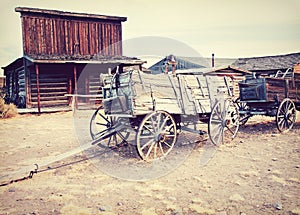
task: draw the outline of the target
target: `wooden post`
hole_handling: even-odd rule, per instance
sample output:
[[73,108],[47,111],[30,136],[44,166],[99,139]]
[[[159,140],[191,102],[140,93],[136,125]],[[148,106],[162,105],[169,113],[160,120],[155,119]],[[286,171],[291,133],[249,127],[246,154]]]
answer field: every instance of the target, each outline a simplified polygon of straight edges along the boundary
[[[86,91],[86,95],[90,95],[90,87],[89,89],[90,83],[90,76],[89,73],[85,79],[85,85]],[[88,104],[90,104],[90,98],[85,98],[85,102]]]
[[73,68],[74,82],[74,93],[75,95],[73,99],[75,99],[75,104],[76,110],[78,106],[77,93],[78,92],[77,85],[77,69],[75,63]]
[[285,98],[288,98],[289,96],[289,80],[287,79],[285,79]]
[[37,91],[38,106],[38,113],[40,113],[40,93],[39,78],[39,68],[37,63],[35,66],[36,77]]
[[[72,94],[72,69],[68,74],[68,94]],[[70,107],[72,100],[72,96],[69,96],[68,100],[68,104]]]
[[25,107],[27,108],[31,108],[31,97],[30,82],[29,83],[30,75],[30,71],[27,67],[27,63],[25,59],[23,59],[24,71],[25,85],[26,99],[26,103]]

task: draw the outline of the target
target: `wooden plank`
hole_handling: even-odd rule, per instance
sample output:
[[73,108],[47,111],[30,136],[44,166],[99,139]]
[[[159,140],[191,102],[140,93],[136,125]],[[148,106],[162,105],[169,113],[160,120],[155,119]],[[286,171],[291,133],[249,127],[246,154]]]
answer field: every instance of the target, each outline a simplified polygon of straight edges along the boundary
[[37,90],[37,101],[38,109],[38,113],[40,113],[40,107],[41,109],[40,100],[40,96],[39,81],[39,75],[38,77],[39,73],[39,68],[37,63],[35,66],[36,77],[38,78],[36,78]]
[[[50,91],[51,92],[40,92],[40,96],[43,97],[50,97],[54,95],[61,96],[67,94],[63,91],[54,92]],[[37,95],[37,91],[31,93],[32,97],[37,97],[38,93]]]
[[64,34],[65,48],[64,53],[67,54],[69,53],[69,47],[70,43],[69,40],[70,36],[69,33],[70,29],[68,28],[68,24],[67,20],[63,20],[64,26]]
[[[68,97],[64,96],[65,95],[61,96],[59,96],[55,95],[57,96],[53,96],[49,97],[51,96],[45,97],[43,95],[43,98],[42,96],[40,100],[41,102],[46,101],[53,101],[62,100],[60,101],[64,100],[62,101],[68,100]],[[37,98],[36,97],[32,99],[33,102],[37,102]]]
[[57,26],[57,20],[55,20],[57,19],[53,20],[53,54],[58,54],[58,45],[57,47],[58,43]]

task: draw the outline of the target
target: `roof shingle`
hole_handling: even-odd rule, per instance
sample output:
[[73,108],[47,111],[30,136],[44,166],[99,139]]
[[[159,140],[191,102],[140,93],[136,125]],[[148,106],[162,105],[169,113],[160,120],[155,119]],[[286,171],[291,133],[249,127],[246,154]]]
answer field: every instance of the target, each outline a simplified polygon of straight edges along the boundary
[[235,61],[232,65],[239,68],[248,70],[252,71],[267,70],[277,70],[282,69],[293,68],[300,60],[300,51],[299,53],[295,53],[283,55],[271,56],[258,57],[246,58],[240,58]]

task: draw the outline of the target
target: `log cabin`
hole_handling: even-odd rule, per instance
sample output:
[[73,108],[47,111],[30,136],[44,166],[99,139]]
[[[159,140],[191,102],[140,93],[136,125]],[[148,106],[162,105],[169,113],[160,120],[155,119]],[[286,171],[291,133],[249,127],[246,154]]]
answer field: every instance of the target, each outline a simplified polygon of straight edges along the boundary
[[[20,13],[22,26],[23,56],[18,58],[7,66],[2,67],[6,76],[6,102],[14,103],[20,108],[38,108],[39,113],[43,107],[56,107],[60,106],[67,107],[71,105],[71,98],[64,95],[69,94],[99,94],[99,75],[115,68],[120,65],[140,65],[142,62],[134,58],[130,58],[122,56],[122,23],[126,21],[126,17],[111,16],[94,14],[79,13],[33,8],[18,7],[14,10]],[[77,83],[78,78],[84,74],[85,77],[81,83]]]

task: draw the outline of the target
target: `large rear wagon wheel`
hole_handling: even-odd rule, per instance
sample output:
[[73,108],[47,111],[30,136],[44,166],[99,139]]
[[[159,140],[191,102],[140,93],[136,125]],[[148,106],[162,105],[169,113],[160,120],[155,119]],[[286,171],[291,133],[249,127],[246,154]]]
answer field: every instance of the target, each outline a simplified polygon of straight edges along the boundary
[[214,106],[211,113],[208,125],[208,130],[209,136],[213,144],[214,144],[218,146],[227,142],[231,141],[236,136],[239,126],[240,122],[239,121],[239,115],[237,105],[231,100],[225,100],[223,101],[218,101]]
[[290,130],[293,126],[296,120],[296,108],[294,103],[291,99],[287,98],[280,103],[280,104],[277,111],[276,118],[276,123],[277,127],[280,132],[286,132]]
[[116,131],[115,130],[116,125],[121,119],[119,118],[106,116],[102,108],[98,108],[94,113],[91,119],[90,124],[90,134],[93,140],[99,139],[103,139],[101,140],[100,140],[98,145],[100,146],[107,147],[113,147],[118,146],[126,142],[130,134],[126,129],[120,129]]
[[141,122],[137,132],[136,138],[137,148],[138,152],[142,159],[146,161],[150,161],[157,160],[163,158],[168,155],[173,148],[176,142],[177,137],[177,133],[176,124],[173,117],[165,111],[161,111],[157,110],[159,111],[154,111],[145,116]]

